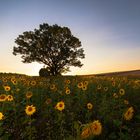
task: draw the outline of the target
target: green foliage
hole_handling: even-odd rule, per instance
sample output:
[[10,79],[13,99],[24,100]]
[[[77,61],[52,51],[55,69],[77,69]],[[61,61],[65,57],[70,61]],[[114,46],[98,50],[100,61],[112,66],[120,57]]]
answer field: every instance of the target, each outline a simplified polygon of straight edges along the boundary
[[69,70],[70,66],[80,67],[83,65],[80,60],[84,58],[85,57],[83,48],[81,48],[81,43],[78,38],[74,37],[68,27],[62,27],[57,25],[53,25],[51,26],[46,23],[45,23],[41,25],[40,24],[39,29],[34,29],[34,31],[29,31],[23,32],[23,34],[18,36],[15,42],[18,45],[13,48],[13,54],[15,55],[20,54],[23,60],[22,62],[26,63],[37,62],[45,64],[46,67],[51,74],[52,75],[58,75],[62,73],[70,71]]
[[[87,140],[93,139],[98,140],[102,140],[106,139],[109,140],[118,139],[125,140],[129,139],[138,140],[140,137],[140,116],[139,103],[140,79],[130,79],[126,77],[93,77],[75,76],[71,77],[55,76],[48,76],[47,78],[41,77],[32,77],[21,75],[0,75],[0,94],[11,95],[15,98],[11,101],[6,100],[4,101],[0,101],[0,112],[4,113],[4,118],[0,122],[0,138],[13,140],[17,139],[31,139],[38,140],[36,139],[59,140],[63,139],[70,140],[82,140],[81,134],[84,128],[88,127],[94,120],[99,120],[102,126],[102,130],[100,135],[87,137]],[[134,106],[134,115],[131,120],[127,121],[124,117],[124,113],[130,106]],[[25,113],[25,109],[27,105],[32,105],[36,107],[36,111],[33,115],[29,116]],[[64,110],[60,111],[56,108],[56,104],[61,101],[64,101],[65,106]],[[126,94],[122,95],[118,91],[123,88]],[[4,91],[4,86],[9,86],[11,89],[8,91]],[[94,106],[88,110],[87,104],[90,103]],[[27,98],[27,92],[32,92],[32,96]],[[124,104],[124,100],[128,100],[130,104]],[[70,89],[70,93],[67,94],[66,90]],[[78,83],[82,83],[83,85],[81,88]],[[13,79],[17,81],[16,85],[13,81]],[[115,81],[115,86],[111,84]],[[118,96],[114,96],[115,92]]]
[[48,70],[47,68],[41,68],[39,72],[39,76],[44,77],[50,76],[51,74]]

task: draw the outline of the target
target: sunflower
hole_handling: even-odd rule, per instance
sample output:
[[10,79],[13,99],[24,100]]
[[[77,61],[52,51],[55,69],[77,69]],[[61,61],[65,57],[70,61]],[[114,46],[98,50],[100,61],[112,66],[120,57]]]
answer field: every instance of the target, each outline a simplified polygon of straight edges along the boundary
[[108,87],[104,87],[104,91],[108,91]]
[[7,100],[9,101],[13,101],[14,99],[12,95],[7,95]]
[[17,85],[18,84],[17,80],[14,80],[12,81],[13,85]]
[[118,97],[117,93],[114,93],[113,96],[114,98],[118,98]]
[[56,85],[55,84],[51,84],[50,87],[51,90],[55,90],[56,89]]
[[51,98],[47,98],[45,102],[47,105],[51,103],[52,101],[52,99]]
[[4,90],[6,91],[10,91],[11,87],[10,89],[10,86],[4,86]]
[[88,85],[88,81],[84,81],[83,83],[86,87]]
[[65,80],[66,85],[67,84],[70,84],[71,81],[67,79],[68,80]]
[[129,121],[130,120],[131,120],[134,114],[134,110],[133,107],[129,107],[128,109],[124,114],[124,119]]
[[27,105],[25,109],[26,114],[29,116],[33,115],[36,111],[36,107],[32,105]]
[[84,129],[81,134],[82,139],[84,139],[88,138],[91,134],[91,129],[88,127]]
[[81,134],[81,137],[84,139],[88,138],[88,137],[96,135],[100,135],[102,131],[102,126],[100,122],[98,121],[100,120],[95,120],[94,122],[87,124],[86,125],[86,126],[83,130]]
[[17,85],[17,81],[15,77],[13,77],[12,76],[11,81],[13,84],[13,85]]
[[65,106],[65,105],[63,101],[61,101],[57,103],[55,107],[56,109],[60,111],[64,110]]
[[68,95],[69,93],[70,95],[70,89],[66,89],[65,93]]
[[102,131],[102,126],[100,122],[98,121],[100,120],[95,120],[92,124],[91,122],[91,126],[92,134],[95,135],[100,135]]
[[99,91],[101,89],[101,85],[98,85],[97,88]]
[[26,94],[26,98],[29,99],[33,96],[33,93],[30,91],[29,90]]
[[36,81],[34,80],[30,82],[31,86],[35,86],[36,85]]
[[93,107],[94,106],[90,103],[89,104],[88,102],[87,107],[90,111]]
[[129,101],[128,100],[124,100],[124,104],[127,105],[129,104]]
[[77,87],[80,88],[84,87],[83,86],[83,82],[79,82],[81,83],[78,83]]
[[15,79],[15,77],[11,77],[11,81],[12,83]]
[[116,84],[115,81],[112,81],[112,85],[114,88]]
[[7,82],[7,78],[2,78],[2,80],[5,84]]
[[119,93],[122,97],[125,93],[125,90],[124,89],[120,89],[119,92]]
[[6,101],[7,97],[6,94],[1,94],[0,97],[0,102]]
[[2,112],[0,112],[0,120],[3,120],[4,116]]
[[84,85],[82,88],[83,91],[87,90],[87,86]]

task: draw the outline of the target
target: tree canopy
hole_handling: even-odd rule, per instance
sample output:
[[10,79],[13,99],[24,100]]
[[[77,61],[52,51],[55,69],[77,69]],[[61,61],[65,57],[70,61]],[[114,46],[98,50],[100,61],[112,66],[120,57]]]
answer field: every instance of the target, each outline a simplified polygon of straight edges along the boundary
[[58,24],[52,25],[52,26],[46,23],[39,25],[39,29],[34,29],[34,31],[29,31],[23,32],[23,34],[18,36],[15,40],[16,46],[13,47],[13,54],[15,55],[20,54],[22,59],[23,64],[24,63],[28,63],[35,62],[42,63],[45,65],[46,69],[50,74],[51,75],[57,75],[61,74],[70,70],[70,66],[80,67],[83,65],[80,60],[84,58],[85,58],[84,50],[81,46],[81,42],[80,41],[77,37],[73,36],[69,28],[67,27],[63,27],[56,25]]

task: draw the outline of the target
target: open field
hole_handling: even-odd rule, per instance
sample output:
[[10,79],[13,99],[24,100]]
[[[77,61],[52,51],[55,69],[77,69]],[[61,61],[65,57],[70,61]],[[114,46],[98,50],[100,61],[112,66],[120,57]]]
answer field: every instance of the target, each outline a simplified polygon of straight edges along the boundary
[[83,139],[92,140],[92,139],[99,140],[138,140],[140,136],[140,77],[114,76],[62,76],[42,78],[38,77],[32,77],[24,75],[12,74],[0,74],[0,139],[5,140],[19,140],[23,139],[38,140],[79,140]]

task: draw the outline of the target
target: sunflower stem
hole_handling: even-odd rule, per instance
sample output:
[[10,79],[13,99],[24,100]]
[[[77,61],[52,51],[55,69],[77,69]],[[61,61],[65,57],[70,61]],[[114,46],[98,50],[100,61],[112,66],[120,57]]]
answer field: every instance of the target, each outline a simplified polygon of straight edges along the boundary
[[30,120],[29,121],[30,129],[29,140],[33,139],[32,138],[32,128],[31,124],[32,120],[31,121],[31,116],[29,116]]

